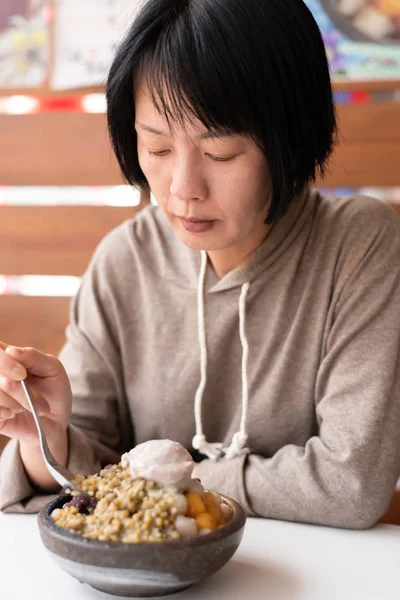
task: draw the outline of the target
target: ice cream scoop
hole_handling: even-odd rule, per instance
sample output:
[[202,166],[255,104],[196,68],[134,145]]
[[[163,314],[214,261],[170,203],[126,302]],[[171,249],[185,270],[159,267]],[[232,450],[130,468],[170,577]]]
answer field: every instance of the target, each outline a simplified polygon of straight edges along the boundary
[[155,481],[161,486],[169,486],[174,487],[178,490],[184,490],[190,488],[193,481],[191,475],[195,464],[190,454],[180,443],[166,439],[161,440],[150,440],[140,444],[135,447],[127,453],[123,454],[121,458],[121,467],[130,469],[130,474],[133,479],[141,477]]

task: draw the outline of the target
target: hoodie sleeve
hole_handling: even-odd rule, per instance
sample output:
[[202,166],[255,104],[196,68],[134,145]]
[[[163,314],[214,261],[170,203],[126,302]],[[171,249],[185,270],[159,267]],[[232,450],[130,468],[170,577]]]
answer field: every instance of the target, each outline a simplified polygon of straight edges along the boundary
[[[114,274],[105,263],[109,255],[107,248],[110,242],[106,239],[100,246],[82,281],[79,291],[71,303],[70,322],[66,332],[67,340],[59,356],[69,376],[73,395],[72,415],[68,432],[69,440],[69,457],[67,467],[74,473],[94,473],[107,464],[119,462],[121,454],[132,441],[132,427],[122,383],[121,366],[113,317],[113,301],[110,283]],[[25,472],[20,455],[18,440],[10,440],[0,457],[0,510],[7,512],[37,512],[54,496],[44,495],[38,490],[33,488]]]
[[336,303],[334,320],[330,332],[326,352],[320,364],[316,385],[316,416],[319,429],[317,435],[309,439],[305,446],[288,445],[281,448],[270,459],[253,454],[230,461],[222,459],[216,462],[205,460],[196,467],[196,475],[208,489],[217,489],[241,502],[249,515],[359,529],[372,527],[386,511],[400,473],[400,281],[399,244],[395,243],[389,258],[378,256],[367,264],[361,263],[346,284]]

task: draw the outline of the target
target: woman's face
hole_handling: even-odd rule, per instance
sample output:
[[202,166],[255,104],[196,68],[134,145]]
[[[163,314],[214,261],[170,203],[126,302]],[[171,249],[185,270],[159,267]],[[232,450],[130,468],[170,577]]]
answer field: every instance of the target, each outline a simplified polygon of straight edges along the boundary
[[153,105],[147,86],[139,82],[135,90],[135,105],[139,163],[155,198],[181,242],[194,249],[202,249],[208,251],[225,251],[234,255],[244,254],[243,259],[260,245],[265,237],[268,227],[264,223],[268,206],[261,207],[269,197],[270,181],[268,167],[264,155],[252,139],[246,135],[236,135],[232,137],[215,136],[198,121],[192,121],[183,128],[176,121],[170,130],[166,121]]

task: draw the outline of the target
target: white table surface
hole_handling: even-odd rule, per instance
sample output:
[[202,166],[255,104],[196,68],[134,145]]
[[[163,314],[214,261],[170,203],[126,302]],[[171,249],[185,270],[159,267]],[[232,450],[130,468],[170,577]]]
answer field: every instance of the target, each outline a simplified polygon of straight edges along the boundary
[[[176,600],[400,600],[400,526],[380,525],[368,531],[352,531],[260,519],[248,519],[243,540],[237,552],[228,564],[211,578],[192,588],[167,597]],[[94,590],[80,583],[62,571],[51,559],[41,542],[35,515],[7,515],[0,513],[0,600],[111,600],[116,598]]]

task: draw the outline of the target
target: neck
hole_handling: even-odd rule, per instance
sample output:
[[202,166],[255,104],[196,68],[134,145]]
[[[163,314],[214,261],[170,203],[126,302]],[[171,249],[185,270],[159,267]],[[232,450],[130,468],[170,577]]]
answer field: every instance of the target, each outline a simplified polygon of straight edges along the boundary
[[216,251],[208,251],[207,254],[215,272],[219,278],[222,278],[230,272],[242,265],[245,261],[263,242],[271,226],[265,226],[257,237],[250,240],[244,240],[239,244],[234,246],[234,247]]

